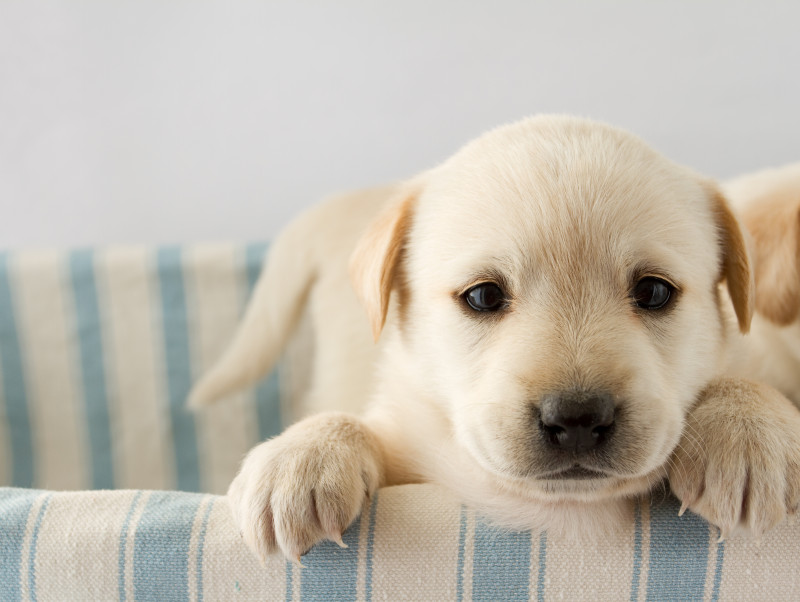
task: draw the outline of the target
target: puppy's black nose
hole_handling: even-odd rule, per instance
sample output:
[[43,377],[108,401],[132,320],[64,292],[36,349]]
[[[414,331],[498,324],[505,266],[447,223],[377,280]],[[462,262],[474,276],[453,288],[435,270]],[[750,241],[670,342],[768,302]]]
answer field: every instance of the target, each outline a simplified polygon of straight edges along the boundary
[[605,393],[572,391],[544,396],[540,406],[540,426],[547,441],[552,445],[566,451],[585,452],[601,446],[609,438],[615,419],[615,407],[612,397]]

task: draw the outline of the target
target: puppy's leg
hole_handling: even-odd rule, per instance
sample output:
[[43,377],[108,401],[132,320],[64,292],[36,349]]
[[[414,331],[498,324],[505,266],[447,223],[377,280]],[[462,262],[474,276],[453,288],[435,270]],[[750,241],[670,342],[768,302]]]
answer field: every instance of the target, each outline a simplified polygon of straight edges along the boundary
[[688,416],[682,438],[669,463],[669,479],[672,490],[683,503],[683,509],[688,508],[719,527],[724,538],[739,526],[748,529],[757,537],[795,512],[800,501],[800,413],[785,397],[769,386],[735,378],[720,378],[709,384]]
[[228,496],[235,520],[247,545],[261,558],[279,549],[291,560],[298,561],[301,555],[323,538],[341,543],[341,534],[358,516],[366,499],[385,481],[383,451],[379,439],[366,424],[356,417],[340,413],[325,413],[310,417],[292,426],[279,436],[255,447],[245,459],[239,473],[230,486]]

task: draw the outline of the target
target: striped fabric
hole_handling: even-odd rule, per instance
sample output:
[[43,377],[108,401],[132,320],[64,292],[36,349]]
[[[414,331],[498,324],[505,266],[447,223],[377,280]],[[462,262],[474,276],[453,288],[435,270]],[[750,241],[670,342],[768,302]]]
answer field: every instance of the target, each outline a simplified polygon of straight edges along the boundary
[[561,541],[547,534],[500,532],[433,486],[406,486],[381,490],[356,524],[343,535],[349,548],[320,544],[304,557],[304,570],[275,556],[263,567],[242,544],[224,499],[211,494],[225,492],[243,454],[258,441],[279,432],[292,409],[281,405],[276,374],[252,390],[194,416],[182,408],[191,383],[221,353],[234,330],[259,271],[265,246],[218,245],[159,249],[116,248],[100,251],[0,253],[0,485],[14,486],[0,489],[0,600],[531,600],[800,599],[800,530],[785,524],[757,544],[743,539],[717,543],[717,531],[690,513],[678,519],[676,501],[665,499],[640,504],[616,534],[596,542]]
[[234,331],[261,266],[266,246],[217,245],[173,248],[114,248],[100,251],[0,253],[0,485],[66,490],[121,488],[168,489],[224,493],[246,449],[282,429],[281,410],[275,374],[254,390],[194,416],[185,410],[184,402],[192,381],[217,358]]
[[800,557],[797,553],[800,527],[784,525],[761,542],[733,539],[717,544],[717,531],[690,514],[679,519],[675,500],[665,499],[640,504],[626,527],[601,542],[560,541],[544,534],[510,533],[493,528],[430,485],[391,487],[380,491],[358,521],[344,534],[347,550],[325,542],[303,557],[304,569],[273,555],[263,567],[241,543],[224,497],[187,493],[148,491],[96,491],[60,493],[8,488],[0,490],[0,600],[477,600],[791,600],[800,597]]

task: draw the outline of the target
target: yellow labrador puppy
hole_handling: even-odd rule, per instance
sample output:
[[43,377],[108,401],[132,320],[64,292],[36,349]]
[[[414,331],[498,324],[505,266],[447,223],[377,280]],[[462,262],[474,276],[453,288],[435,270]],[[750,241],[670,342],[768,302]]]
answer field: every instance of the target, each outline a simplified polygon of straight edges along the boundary
[[[791,445],[797,446],[797,412],[773,389],[751,382],[716,381],[688,415],[683,437],[670,463],[670,483],[674,492],[697,512],[728,530],[742,520],[758,533],[765,527],[778,521],[784,512],[781,494],[789,501],[790,512],[796,511],[798,462],[796,453],[784,454],[782,437],[787,437]],[[772,385],[800,406],[800,192],[800,163],[740,177],[724,186],[724,192],[740,216],[751,238],[755,279],[755,313],[748,339],[728,346],[727,372]],[[762,494],[754,493],[751,487],[747,495],[715,496],[701,495],[711,482],[713,489],[724,491],[723,482],[749,482],[761,480]],[[758,445],[761,464],[753,464],[743,445]],[[783,467],[788,467],[789,480],[784,483],[779,478]],[[776,429],[775,419],[785,421],[785,425]],[[753,418],[742,421],[741,416]]]
[[780,390],[796,403],[800,403],[800,289],[800,162],[777,169],[772,169],[741,177],[727,184],[724,189],[753,239],[754,259],[753,263],[756,280],[756,314],[753,321],[753,335],[743,367],[751,377],[768,382]]
[[[326,395],[347,411],[359,410],[373,389],[363,416],[329,411],[312,415],[251,451],[228,492],[234,515],[248,545],[261,557],[279,549],[295,560],[321,538],[337,541],[378,486],[425,481],[438,482],[501,525],[587,535],[611,525],[634,496],[648,491],[666,476],[684,504],[729,531],[741,523],[759,533],[782,519],[800,500],[800,415],[785,398],[769,387],[723,376],[751,319],[753,283],[743,236],[721,193],[711,183],[660,156],[631,134],[594,122],[559,116],[533,118],[496,129],[467,145],[446,163],[404,184],[337,199],[301,218],[276,242],[248,312],[228,352],[194,390],[190,403],[198,407],[250,382],[271,367],[307,303],[325,336],[342,336],[317,347],[309,410],[327,409]],[[367,315],[370,335],[380,341],[375,361],[351,294],[343,288],[348,259],[352,283]]]

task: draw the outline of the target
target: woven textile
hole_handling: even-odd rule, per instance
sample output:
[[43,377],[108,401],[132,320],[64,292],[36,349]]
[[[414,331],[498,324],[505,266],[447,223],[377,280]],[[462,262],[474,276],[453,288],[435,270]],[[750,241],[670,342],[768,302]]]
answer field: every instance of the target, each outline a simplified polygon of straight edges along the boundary
[[153,491],[101,491],[62,493],[0,488],[0,600],[501,600],[791,600],[800,597],[800,556],[796,553],[800,527],[785,525],[766,537],[760,546],[751,541],[734,539],[717,544],[717,531],[693,515],[677,516],[678,505],[671,499],[642,503],[620,531],[600,542],[559,541],[542,534],[504,532],[491,527],[432,485],[383,488],[344,536],[347,550],[325,542],[303,557],[304,569],[273,555],[264,567],[246,550],[232,522],[225,498],[209,495]]
[[[191,383],[221,352],[232,335],[261,266],[265,246],[219,245],[157,249],[135,248],[57,252],[0,253],[0,483],[16,486],[0,489],[0,600],[640,600],[800,600],[800,530],[783,524],[760,543],[734,539],[717,544],[718,531],[690,513],[679,519],[677,503],[669,497],[639,504],[614,535],[595,542],[562,541],[541,533],[512,533],[496,530],[432,484],[381,489],[356,523],[344,534],[347,550],[326,542],[307,553],[303,570],[274,555],[263,567],[242,544],[224,498],[186,491],[224,493],[243,454],[258,441],[279,432],[293,408],[281,403],[277,375],[266,378],[259,386],[193,416],[182,408]],[[296,386],[285,378],[282,389]]]
[[260,268],[265,246],[218,245],[176,248],[115,248],[101,251],[0,253],[0,484],[57,489],[145,488],[224,493],[246,449],[283,428],[275,375],[253,390],[193,416],[183,404],[192,382],[219,356],[241,315]]

